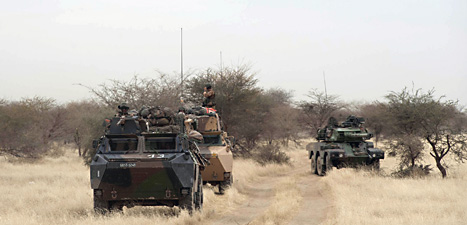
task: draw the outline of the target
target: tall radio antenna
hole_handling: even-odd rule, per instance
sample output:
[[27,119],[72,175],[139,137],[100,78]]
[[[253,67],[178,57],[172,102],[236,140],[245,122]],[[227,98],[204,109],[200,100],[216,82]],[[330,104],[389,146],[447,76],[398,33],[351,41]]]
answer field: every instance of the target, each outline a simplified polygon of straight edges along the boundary
[[183,28],[181,28],[181,97],[183,97],[183,88],[184,90],[183,85]]
[[222,51],[220,51],[220,66],[221,72],[222,74],[223,66],[222,55]]
[[325,72],[323,69],[323,74],[324,84],[325,92],[325,96],[326,102],[328,98],[327,93],[327,89],[325,76]]

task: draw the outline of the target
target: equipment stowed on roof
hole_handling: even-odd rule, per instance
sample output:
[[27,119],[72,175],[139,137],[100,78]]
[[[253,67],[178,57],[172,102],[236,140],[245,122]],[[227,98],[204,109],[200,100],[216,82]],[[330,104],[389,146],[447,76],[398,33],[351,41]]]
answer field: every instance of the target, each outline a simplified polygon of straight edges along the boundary
[[91,179],[91,186],[94,192],[94,209],[98,212],[107,212],[113,210],[122,210],[123,206],[131,207],[136,205],[147,206],[177,206],[191,211],[202,207],[203,198],[201,170],[207,165],[207,161],[201,154],[197,143],[189,138],[185,128],[185,116],[181,114],[176,114],[160,107],[141,109],[139,114],[126,115],[109,120],[104,136],[93,144],[96,148],[97,152],[90,165]]

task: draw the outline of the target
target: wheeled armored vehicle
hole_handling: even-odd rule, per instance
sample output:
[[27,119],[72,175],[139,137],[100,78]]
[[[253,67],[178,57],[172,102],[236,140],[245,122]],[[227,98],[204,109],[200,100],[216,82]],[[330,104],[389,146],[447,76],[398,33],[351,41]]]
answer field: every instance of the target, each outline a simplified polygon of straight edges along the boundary
[[120,210],[124,207],[141,206],[177,206],[190,211],[201,208],[203,203],[202,180],[201,172],[206,162],[200,154],[196,142],[191,140],[184,126],[184,117],[177,114],[153,115],[147,111],[144,115],[116,117],[108,121],[107,128],[104,136],[99,140],[95,140],[93,144],[98,150],[92,161],[90,167],[91,186],[93,190],[94,208],[97,212],[107,212],[113,210]]
[[375,148],[372,142],[366,141],[372,137],[372,134],[367,131],[363,126],[365,121],[364,118],[352,116],[349,116],[346,121],[339,125],[335,119],[331,117],[326,127],[318,130],[317,142],[308,144],[307,147],[311,161],[311,172],[321,176],[325,175],[326,171],[330,171],[334,167],[340,168],[343,167],[354,167],[360,165],[367,165],[379,169],[381,159],[384,159],[384,153],[381,149]]
[[233,181],[233,176],[232,172],[233,164],[233,157],[232,150],[236,141],[232,136],[228,136],[226,132],[222,128],[221,120],[219,114],[214,110],[210,108],[195,108],[190,112],[194,113],[192,115],[196,121],[193,128],[203,135],[203,142],[199,144],[200,151],[201,155],[209,161],[209,163],[201,173],[202,177],[204,183],[209,183],[212,185],[218,185],[219,193],[223,194],[226,188],[232,185]]

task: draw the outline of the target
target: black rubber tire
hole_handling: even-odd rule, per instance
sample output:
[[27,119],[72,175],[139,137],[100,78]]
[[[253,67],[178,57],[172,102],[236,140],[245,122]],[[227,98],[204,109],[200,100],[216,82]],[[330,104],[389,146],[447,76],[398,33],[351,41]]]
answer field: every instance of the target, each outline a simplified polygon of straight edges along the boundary
[[218,184],[218,188],[219,194],[224,194],[225,192],[225,187],[222,183],[224,182],[221,182]]
[[327,172],[332,170],[333,166],[330,155],[331,154],[327,154],[326,157],[325,166],[326,164],[326,170]]
[[112,212],[116,212],[120,213],[123,212],[123,206],[125,206],[121,203],[115,202],[116,203],[112,203],[110,207],[110,211]]
[[110,213],[110,212],[115,213],[119,213],[123,212],[123,206],[122,204],[107,202],[109,201],[102,201],[98,199],[95,198],[94,201],[94,210],[96,213],[104,215]]
[[94,190],[94,210],[96,213],[103,214],[109,213],[111,209],[111,205],[109,201],[102,200],[102,196],[96,196],[96,190]]
[[110,212],[109,202],[94,198],[94,211],[99,214],[106,214]]
[[314,174],[318,174],[317,170],[317,166],[316,163],[317,163],[315,155],[313,155],[311,159],[311,173]]
[[380,159],[376,159],[378,160],[374,160],[371,165],[372,167],[372,169],[376,170],[380,170]]
[[232,186],[233,180],[233,176],[231,173],[229,179],[225,180],[226,181],[222,181],[218,184],[219,192],[220,194],[224,194],[226,189],[230,188]]
[[321,154],[317,159],[317,171],[319,176],[324,176],[326,172],[326,166],[327,165],[323,164],[323,160]]
[[203,204],[203,197],[204,199],[203,192],[203,184],[201,174],[199,174],[198,190],[199,191],[195,193],[195,209],[198,210],[202,210]]
[[190,213],[188,214],[192,214],[193,210],[195,206],[194,202],[195,194],[196,193],[191,192],[183,198],[184,199],[179,200],[179,208],[185,210],[186,210]]

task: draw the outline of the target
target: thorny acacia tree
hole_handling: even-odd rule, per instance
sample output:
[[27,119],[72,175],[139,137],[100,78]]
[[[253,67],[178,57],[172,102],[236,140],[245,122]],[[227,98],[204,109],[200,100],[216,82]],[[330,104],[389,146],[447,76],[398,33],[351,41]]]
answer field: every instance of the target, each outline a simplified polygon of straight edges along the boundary
[[257,85],[257,79],[254,77],[255,73],[251,72],[251,68],[245,65],[234,67],[226,67],[221,70],[216,70],[209,68],[199,73],[187,82],[187,101],[195,103],[195,105],[201,105],[203,90],[206,84],[211,84],[216,94],[215,98],[216,108],[222,117],[225,129],[239,140],[244,140],[248,147],[254,146],[261,132],[255,121],[262,121],[266,113],[261,108],[263,103],[259,98],[262,91]]
[[[424,156],[422,139],[415,134],[419,131],[413,127],[413,121],[409,121],[399,118],[397,113],[393,113],[388,104],[376,101],[372,103],[359,106],[359,112],[365,119],[365,126],[369,128],[374,134],[376,145],[379,141],[381,136],[384,135],[385,139],[389,141],[389,155],[395,155],[400,159],[399,164],[401,172],[407,169],[409,170],[405,171],[411,173],[416,166],[417,163],[421,163]],[[408,112],[416,114],[411,106],[406,107],[398,106],[397,109],[408,113]],[[401,121],[406,121],[402,123],[398,123]]]
[[65,131],[64,127],[66,112],[62,107],[56,105],[53,99],[36,97],[32,98],[28,98],[15,102],[1,101],[0,108],[0,139],[0,148],[2,151],[18,157],[38,158],[50,149],[52,142],[57,140],[62,137]]
[[94,101],[81,101],[79,102],[71,102],[66,105],[65,108],[68,113],[66,125],[67,130],[66,137],[67,140],[72,140],[78,148],[78,155],[84,158],[88,159],[94,155],[92,144],[92,140],[100,137],[104,131],[103,123],[105,118],[108,118],[112,116],[113,112],[112,108],[98,103]]
[[292,107],[292,92],[277,88],[266,90],[261,96],[263,104],[265,104],[266,114],[261,127],[262,131],[262,138],[266,140],[270,145],[274,141],[279,141],[281,145],[287,146],[290,140],[295,142],[298,138],[299,128],[299,124],[298,120],[300,113],[300,109]]
[[97,88],[92,88],[87,86],[81,85],[89,89],[95,96],[97,101],[101,102],[110,107],[116,108],[120,103],[125,102],[133,109],[139,109],[143,106],[163,106],[175,109],[179,104],[180,94],[181,92],[180,81],[169,75],[159,72],[159,76],[157,79],[149,78],[140,78],[136,75],[132,77],[132,79],[128,81],[112,80],[108,83],[99,84]]
[[340,102],[338,96],[332,95],[328,95],[315,89],[311,90],[307,96],[312,100],[306,101],[302,101],[299,105],[304,112],[304,116],[302,119],[303,124],[305,124],[310,128],[313,135],[316,135],[317,130],[325,125],[330,117],[334,115],[336,112],[344,107],[344,104]]
[[[417,138],[425,141],[430,146],[430,150],[429,154],[435,159],[436,165],[441,173],[443,178],[447,176],[446,168],[442,161],[444,157],[450,154],[454,155],[458,161],[462,161],[467,158],[466,118],[466,114],[460,111],[457,107],[457,102],[448,100],[446,102],[443,97],[436,99],[434,96],[434,89],[424,93],[421,89],[409,91],[406,87],[400,92],[392,92],[385,97],[388,99],[388,111],[391,116],[391,127],[394,131],[398,130],[401,138],[410,134],[413,139]],[[420,154],[416,151],[408,154],[413,158],[413,154]],[[412,145],[407,146],[421,146],[416,142]],[[406,148],[407,152],[412,149]]]
[[380,139],[385,130],[384,129],[387,122],[387,117],[388,119],[386,105],[378,102],[376,102],[369,104],[365,104],[358,106],[358,114],[363,117],[365,118],[365,127],[367,128],[373,133],[375,142],[375,146],[377,146]]
[[217,109],[223,119],[224,129],[236,137],[239,148],[237,153],[244,154],[254,154],[249,150],[261,148],[256,148],[260,140],[266,141],[271,146],[263,148],[260,152],[268,154],[268,158],[275,162],[286,160],[277,149],[277,144],[286,144],[291,140],[295,141],[297,132],[296,119],[298,112],[291,105],[292,93],[278,88],[265,91],[257,86],[257,80],[254,73],[248,65],[243,65],[232,68],[228,67],[219,70],[209,68],[199,73],[190,79],[187,86],[187,100],[199,106],[202,101],[202,95],[203,89],[206,84],[211,84],[216,94],[215,100]]

